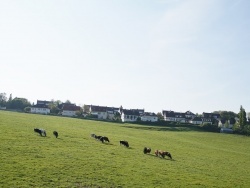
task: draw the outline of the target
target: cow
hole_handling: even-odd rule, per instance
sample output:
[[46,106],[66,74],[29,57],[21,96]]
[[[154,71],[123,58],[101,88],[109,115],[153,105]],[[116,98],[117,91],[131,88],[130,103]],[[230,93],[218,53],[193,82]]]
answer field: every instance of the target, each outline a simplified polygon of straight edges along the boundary
[[110,142],[108,138],[108,137],[103,136],[103,137],[100,138],[100,140],[103,144],[105,140],[105,142]]
[[36,132],[40,134],[40,136],[45,136],[46,138],[46,131],[44,129],[34,128],[34,132]]
[[171,160],[172,158],[172,157],[170,153],[170,152],[158,150],[155,150],[155,155],[160,157],[165,158],[165,156],[168,156]]
[[95,135],[95,139],[100,140],[102,136],[99,136]]
[[144,147],[143,152],[145,154],[150,153],[151,152],[151,148]]
[[155,155],[158,156],[159,156],[159,150],[155,150]]
[[123,145],[127,147],[128,149],[129,145],[128,142],[123,140],[121,140],[120,143],[120,145]]
[[172,159],[172,157],[170,153],[171,152],[163,151],[162,150],[161,155],[164,159],[166,155],[167,156],[171,159]]
[[53,131],[53,135],[57,138],[58,138],[58,132],[57,131]]

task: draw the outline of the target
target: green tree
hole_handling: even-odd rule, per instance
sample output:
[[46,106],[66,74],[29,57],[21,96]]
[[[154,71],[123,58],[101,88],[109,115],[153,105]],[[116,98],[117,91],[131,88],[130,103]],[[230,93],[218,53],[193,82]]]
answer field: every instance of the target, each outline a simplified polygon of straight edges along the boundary
[[158,112],[157,115],[159,121],[164,120],[164,117],[161,112]]
[[10,103],[8,100],[8,105],[10,109],[14,109],[23,111],[25,107],[31,106],[30,102],[26,99],[24,98],[16,98],[18,97],[14,98]]
[[239,123],[242,130],[246,124],[246,122],[247,122],[245,109],[241,106],[240,108],[239,117]]
[[0,93],[0,106],[6,106],[7,100],[6,93]]
[[222,119],[230,120],[228,119],[232,118],[239,117],[237,116],[239,115],[231,111],[214,111],[213,113],[221,114],[220,115]]

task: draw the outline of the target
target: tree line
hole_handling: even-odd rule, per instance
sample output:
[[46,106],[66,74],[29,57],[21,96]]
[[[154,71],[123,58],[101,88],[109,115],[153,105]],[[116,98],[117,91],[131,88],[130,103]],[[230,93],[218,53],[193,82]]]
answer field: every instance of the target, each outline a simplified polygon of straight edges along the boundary
[[[239,134],[250,135],[250,113],[247,114],[244,108],[240,105],[240,110],[238,114],[231,111],[216,111],[212,112],[215,113],[220,114],[221,118],[227,121],[233,118],[233,119],[238,118],[239,121],[235,121],[235,123],[233,129],[235,132]],[[12,94],[10,94],[8,98],[5,93],[0,93],[0,107],[6,107],[7,109],[28,112],[30,111],[30,107],[35,104],[31,104],[26,98],[17,98],[19,97],[12,98]],[[59,105],[63,102],[59,100],[53,100],[52,98],[51,102],[48,107],[49,107],[51,113],[54,114],[58,114],[60,111]],[[76,114],[80,116],[83,112],[88,112],[88,108],[87,105],[84,105],[81,110],[81,111]],[[161,112],[158,112],[157,115],[160,121],[163,121],[163,116]],[[66,100],[65,103],[72,103],[68,100]],[[247,116],[248,114],[248,122],[247,120]]]

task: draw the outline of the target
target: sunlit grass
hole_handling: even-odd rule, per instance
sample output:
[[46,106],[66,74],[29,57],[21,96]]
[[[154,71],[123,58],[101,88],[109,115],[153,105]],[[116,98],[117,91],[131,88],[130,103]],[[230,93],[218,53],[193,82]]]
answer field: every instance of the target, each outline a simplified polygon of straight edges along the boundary
[[[0,147],[1,151],[0,176],[0,187],[248,187],[250,183],[249,171],[250,145],[250,138],[243,136],[191,131],[184,131],[187,129],[166,129],[162,127],[155,127],[125,124],[120,124],[69,118],[39,115],[0,111]],[[145,146],[150,147],[154,150],[159,149],[170,151],[174,160],[157,158],[153,154],[145,155],[142,151]],[[103,144],[90,137],[91,133],[106,136],[110,139],[110,143]],[[47,130],[47,137],[42,137],[32,130],[37,127]],[[130,145],[130,149],[119,145],[119,140],[127,140]],[[55,138],[52,133],[56,129],[59,133],[59,139]]]

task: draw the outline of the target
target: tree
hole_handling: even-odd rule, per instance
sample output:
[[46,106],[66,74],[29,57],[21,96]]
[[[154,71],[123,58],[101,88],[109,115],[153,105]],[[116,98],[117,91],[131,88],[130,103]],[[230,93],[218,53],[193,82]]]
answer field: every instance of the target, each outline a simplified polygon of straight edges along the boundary
[[240,108],[239,117],[239,123],[241,128],[243,129],[246,124],[246,122],[247,122],[245,109],[241,106]]
[[83,108],[83,112],[88,113],[89,113],[90,109],[90,106],[85,104],[84,104]]
[[159,121],[162,120],[164,120],[164,117],[161,112],[158,112],[157,115]]
[[17,98],[17,97],[13,99],[8,105],[10,109],[23,110],[24,110],[25,107],[31,106],[30,102],[26,99],[24,98]]
[[6,106],[7,99],[6,94],[7,93],[0,93],[0,106]]
[[228,119],[233,118],[238,117],[239,116],[235,113],[231,111],[214,111],[213,113],[221,114],[220,115],[222,119],[230,120]]

